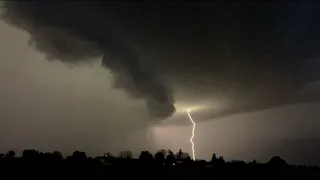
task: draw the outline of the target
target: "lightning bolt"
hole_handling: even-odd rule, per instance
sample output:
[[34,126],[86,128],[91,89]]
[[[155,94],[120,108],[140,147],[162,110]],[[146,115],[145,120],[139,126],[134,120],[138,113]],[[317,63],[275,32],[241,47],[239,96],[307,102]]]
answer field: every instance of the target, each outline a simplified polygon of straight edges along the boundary
[[192,130],[192,134],[190,140],[190,142],[192,146],[191,145],[192,149],[192,158],[195,162],[195,150],[194,146],[195,148],[194,144],[193,139],[195,135],[195,130],[196,124],[193,120],[190,114],[190,111],[192,110],[188,109],[188,114],[189,118],[193,125]]

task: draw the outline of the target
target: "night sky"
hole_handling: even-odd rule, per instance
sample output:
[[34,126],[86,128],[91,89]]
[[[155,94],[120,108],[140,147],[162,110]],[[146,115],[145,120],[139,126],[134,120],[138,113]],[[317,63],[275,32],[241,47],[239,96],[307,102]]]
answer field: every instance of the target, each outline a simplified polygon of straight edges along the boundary
[[144,149],[154,149],[167,148],[176,151],[180,148],[191,153],[189,141],[191,126],[186,113],[189,108],[197,124],[195,141],[197,158],[209,159],[214,151],[228,159],[260,160],[265,161],[275,155],[280,155],[292,163],[320,164],[320,157],[315,152],[320,151],[320,125],[318,121],[320,102],[320,72],[320,51],[316,48],[320,47],[320,2],[295,2],[290,3],[268,2],[240,3],[235,2],[175,3],[123,3],[58,3],[10,2],[1,4],[0,79],[0,151],[6,151],[12,148],[19,151],[25,148],[33,148],[45,151],[59,150],[68,154],[77,149],[85,151],[90,155],[99,155],[107,151],[116,152],[129,149],[135,154]]

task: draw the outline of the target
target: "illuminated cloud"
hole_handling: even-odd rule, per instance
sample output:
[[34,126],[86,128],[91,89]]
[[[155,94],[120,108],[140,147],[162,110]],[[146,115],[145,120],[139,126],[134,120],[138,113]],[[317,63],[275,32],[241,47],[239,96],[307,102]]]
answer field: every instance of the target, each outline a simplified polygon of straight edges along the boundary
[[[320,45],[320,25],[316,17],[319,17],[318,4],[312,3],[279,3],[262,4],[258,3],[225,3],[221,2],[211,3],[161,3],[156,5],[152,3],[63,3],[7,2],[6,6],[8,10],[4,18],[6,22],[30,33],[31,37],[31,45],[48,56],[49,61],[56,59],[68,63],[88,62],[89,57],[102,57],[102,66],[108,68],[113,74],[115,87],[125,89],[131,97],[145,100],[150,113],[158,119],[164,119],[174,114],[176,104],[178,116],[187,109],[198,105],[207,107],[194,113],[195,117],[201,114],[201,121],[241,113],[257,111],[264,109],[303,102],[318,101],[320,96],[305,96],[299,92],[307,83],[311,83],[320,79],[320,64],[318,60],[320,53],[318,49]],[[208,106],[204,101],[211,102]]]

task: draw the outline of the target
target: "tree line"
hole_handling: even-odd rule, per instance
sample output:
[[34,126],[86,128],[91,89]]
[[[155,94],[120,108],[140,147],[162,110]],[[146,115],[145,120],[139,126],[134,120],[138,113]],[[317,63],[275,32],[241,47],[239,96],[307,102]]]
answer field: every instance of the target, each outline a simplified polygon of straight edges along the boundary
[[147,151],[142,151],[137,159],[133,158],[131,151],[121,151],[117,157],[110,153],[106,153],[102,156],[94,157],[88,157],[85,152],[75,151],[71,156],[63,157],[62,153],[58,151],[50,152],[41,152],[31,149],[25,149],[19,158],[14,151],[9,151],[4,154],[0,154],[0,175],[4,176],[8,176],[12,178],[20,178],[40,176],[44,173],[50,174],[54,177],[59,178],[66,174],[75,177],[83,177],[94,178],[106,176],[110,179],[122,177],[131,173],[132,177],[140,178],[144,177],[148,178],[148,174],[153,173],[158,174],[158,177],[169,179],[174,178],[191,178],[205,179],[214,176],[253,176],[257,174],[304,176],[305,175],[319,176],[320,170],[317,166],[305,166],[291,165],[287,164],[285,160],[278,156],[274,156],[267,163],[259,163],[255,160],[248,162],[236,160],[227,161],[221,156],[217,156],[214,152],[210,161],[200,160],[195,161],[190,158],[189,154],[182,151],[181,149],[175,153],[173,151],[162,149],[153,154]]

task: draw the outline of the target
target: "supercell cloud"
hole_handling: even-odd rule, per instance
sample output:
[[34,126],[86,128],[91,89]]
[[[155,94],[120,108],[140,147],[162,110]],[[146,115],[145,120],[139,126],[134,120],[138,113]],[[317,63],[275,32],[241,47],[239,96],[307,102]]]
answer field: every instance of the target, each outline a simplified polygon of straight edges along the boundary
[[85,3],[60,3],[56,2],[48,3],[26,2],[7,2],[5,5],[5,11],[3,18],[7,23],[26,31],[30,34],[29,45],[39,51],[46,55],[47,60],[59,60],[68,64],[90,63],[90,59],[102,57],[102,66],[110,70],[114,75],[114,81],[115,87],[124,89],[131,97],[145,100],[148,109],[153,117],[158,118],[164,118],[172,115],[175,110],[171,89],[153,70],[153,68],[146,60],[142,60],[137,52],[112,30],[108,22],[107,18],[103,18]]
[[[218,2],[194,3],[57,3],[7,2],[3,18],[7,23],[27,31],[31,36],[29,45],[46,55],[48,60],[59,60],[69,64],[89,63],[91,59],[102,57],[102,66],[113,72],[115,88],[124,88],[131,97],[144,99],[152,115],[158,118],[170,117],[175,112],[172,85],[180,91],[175,93],[177,100],[194,96],[211,101],[222,101],[220,108],[206,113],[206,119],[259,110],[287,104],[319,100],[319,95],[305,97],[301,93],[307,84],[317,82],[320,76],[319,69],[320,42],[319,3],[247,3],[224,3]],[[185,97],[179,96],[181,92],[185,93]],[[121,31],[114,30],[120,27]]]

